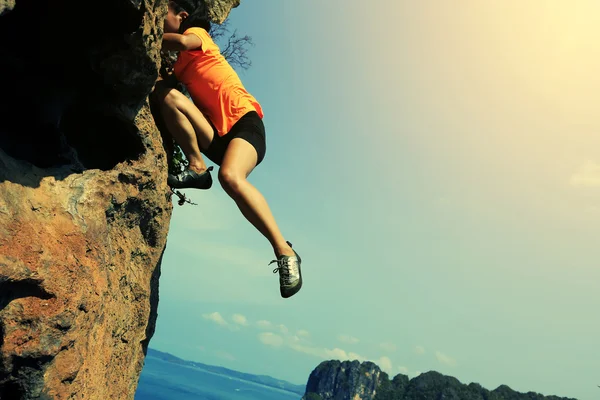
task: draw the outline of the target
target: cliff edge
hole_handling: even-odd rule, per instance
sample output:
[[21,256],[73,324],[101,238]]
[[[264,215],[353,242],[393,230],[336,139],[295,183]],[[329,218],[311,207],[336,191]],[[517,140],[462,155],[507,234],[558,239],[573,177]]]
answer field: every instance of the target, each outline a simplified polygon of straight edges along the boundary
[[[155,328],[161,258],[165,249],[172,207],[167,181],[167,161],[162,139],[151,114],[147,99],[158,76],[163,22],[167,7],[167,0],[108,0],[87,2],[38,0],[0,0],[0,70],[2,93],[0,104],[0,399],[133,399],[148,344]],[[208,0],[200,4],[215,22],[222,22],[239,0]]]

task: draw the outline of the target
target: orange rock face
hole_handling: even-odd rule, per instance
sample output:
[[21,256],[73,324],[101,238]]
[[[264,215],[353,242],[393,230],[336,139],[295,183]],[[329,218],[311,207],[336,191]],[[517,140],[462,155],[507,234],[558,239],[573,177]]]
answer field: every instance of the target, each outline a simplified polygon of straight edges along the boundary
[[143,108],[136,122],[140,132],[151,145],[139,160],[125,162],[108,171],[90,170],[65,176],[42,176],[47,172],[0,153],[0,165],[4,171],[14,171],[0,185],[0,349],[2,360],[0,367],[0,398],[30,398],[46,394],[51,398],[122,399],[133,398],[147,345],[153,333],[157,306],[161,256],[165,247],[171,208],[165,174],[166,164],[164,155],[160,155],[160,137],[153,125],[147,108]]
[[[149,108],[148,97],[158,77],[161,63],[160,51],[167,0],[92,0],[83,7],[78,1],[23,0],[0,0],[0,76],[3,82],[0,100],[0,399],[133,399],[146,350],[155,328],[161,258],[165,248],[172,207],[167,181],[167,159],[163,141]],[[216,22],[222,22],[240,0],[192,0]]]

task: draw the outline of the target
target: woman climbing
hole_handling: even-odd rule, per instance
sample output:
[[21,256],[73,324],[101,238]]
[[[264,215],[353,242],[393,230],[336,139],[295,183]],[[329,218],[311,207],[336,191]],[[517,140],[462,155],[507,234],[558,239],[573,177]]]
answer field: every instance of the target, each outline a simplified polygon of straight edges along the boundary
[[264,197],[247,179],[254,168],[262,162],[266,151],[265,128],[263,122],[263,111],[259,103],[244,87],[237,74],[220,52],[219,48],[209,35],[210,23],[206,18],[194,15],[193,10],[186,0],[169,1],[167,15],[164,22],[163,50],[179,52],[173,68],[175,78],[184,85],[189,93],[191,100],[164,80],[158,82],[152,96],[157,105],[165,127],[181,148],[190,165],[178,175],[169,174],[168,183],[172,188],[187,188],[208,189],[212,187],[211,167],[207,168],[202,153],[219,166],[218,179],[225,192],[233,199],[246,219],[269,240],[275,253],[277,266],[273,272],[279,274],[281,296],[287,298],[298,292],[302,285],[301,258],[292,248],[292,244],[284,239]]

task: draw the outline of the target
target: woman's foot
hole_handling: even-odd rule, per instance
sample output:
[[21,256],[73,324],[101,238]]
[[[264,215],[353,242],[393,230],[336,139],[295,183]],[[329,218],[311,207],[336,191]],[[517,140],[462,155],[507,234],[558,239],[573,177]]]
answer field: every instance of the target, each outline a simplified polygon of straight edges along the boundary
[[191,188],[200,189],[209,189],[212,185],[212,178],[210,171],[214,168],[211,166],[201,172],[198,172],[191,168],[188,168],[176,175],[169,174],[167,182],[172,188],[181,189]]
[[289,241],[285,241],[284,243],[278,244],[274,246],[274,251],[276,258],[278,258],[282,256],[294,256],[296,252],[292,249],[291,244]]
[[291,250],[292,245],[290,242],[286,242],[294,255],[287,255],[283,254],[278,256],[276,260],[271,261],[269,265],[273,263],[277,263],[278,267],[273,270],[273,273],[279,273],[280,289],[280,293],[283,298],[288,298],[294,295],[301,289],[302,285],[301,260],[300,256],[292,248]]

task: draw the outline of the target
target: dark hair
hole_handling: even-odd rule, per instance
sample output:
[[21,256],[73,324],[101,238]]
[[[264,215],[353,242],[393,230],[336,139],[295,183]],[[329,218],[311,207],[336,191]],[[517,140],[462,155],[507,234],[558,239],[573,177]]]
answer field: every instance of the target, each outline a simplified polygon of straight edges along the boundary
[[192,27],[199,27],[205,29],[208,33],[211,28],[211,23],[209,19],[206,15],[204,7],[198,7],[195,5],[193,0],[171,0],[170,4],[171,4],[175,12],[178,13],[184,11],[188,13],[188,17],[183,21],[180,27],[180,33],[182,33],[186,30]]
[[182,32],[192,27],[199,27],[204,29],[209,33],[211,28],[211,23],[207,16],[206,16],[201,13],[196,12],[189,15],[182,23],[180,28],[181,32]]
[[195,6],[192,1],[186,0],[170,0],[169,4],[174,10],[177,14],[184,11],[190,14],[194,11],[195,7]]

